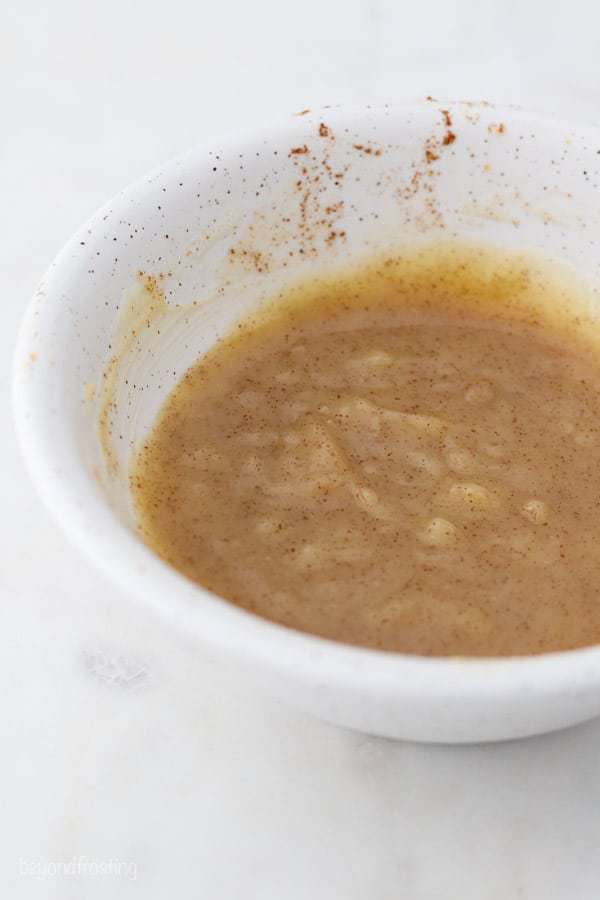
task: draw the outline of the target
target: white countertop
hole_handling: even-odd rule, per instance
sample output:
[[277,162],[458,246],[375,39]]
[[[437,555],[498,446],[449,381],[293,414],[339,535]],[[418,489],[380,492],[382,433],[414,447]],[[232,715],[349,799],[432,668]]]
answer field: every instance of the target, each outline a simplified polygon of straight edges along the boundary
[[3,13],[0,46],[2,130],[0,145],[0,276],[3,280],[0,338],[1,493],[0,672],[4,700],[0,732],[0,897],[11,898],[190,900],[365,900],[597,900],[600,895],[600,720],[560,734],[506,745],[449,748],[392,743],[331,728],[252,691],[222,664],[182,641],[103,579],[69,546],[37,500],[17,452],[9,409],[11,357],[18,321],[40,275],[72,231],[106,199],[138,175],[187,146],[231,127],[326,103],[410,99],[427,94],[518,102],[590,121],[600,121],[600,10],[592,0],[567,4],[494,0],[407,4],[386,0],[305,0],[300,4],[236,0],[218,2],[106,0],[102,3],[13,1]]

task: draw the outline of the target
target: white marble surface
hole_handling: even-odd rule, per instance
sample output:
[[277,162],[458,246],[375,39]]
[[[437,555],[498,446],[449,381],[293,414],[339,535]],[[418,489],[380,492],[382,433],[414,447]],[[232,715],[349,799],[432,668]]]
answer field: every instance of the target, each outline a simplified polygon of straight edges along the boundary
[[557,735],[506,745],[454,749],[395,744],[332,729],[255,693],[217,660],[211,660],[130,603],[69,547],[33,494],[18,454],[10,420],[10,359],[19,318],[40,274],[75,227],[116,190],[164,158],[217,132],[292,110],[336,102],[411,98],[426,94],[508,100],[600,122],[600,11],[595,3],[494,0],[416,3],[370,0],[282,2],[114,0],[89,5],[71,0],[10,0],[2,9],[0,35],[0,279],[0,474],[2,495],[0,589],[0,679],[4,689],[0,730],[0,897],[12,898],[142,898],[338,900],[596,900],[600,895],[600,721]]

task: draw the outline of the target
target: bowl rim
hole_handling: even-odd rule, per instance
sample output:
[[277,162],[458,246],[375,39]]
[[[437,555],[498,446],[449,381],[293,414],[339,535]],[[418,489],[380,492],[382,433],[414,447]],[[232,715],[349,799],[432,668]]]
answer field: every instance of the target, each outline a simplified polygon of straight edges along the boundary
[[[148,606],[182,632],[193,635],[209,645],[273,672],[288,671],[329,688],[336,685],[375,693],[388,691],[399,697],[418,692],[425,698],[462,695],[466,699],[507,696],[524,687],[541,697],[582,682],[600,681],[600,645],[526,656],[490,657],[428,657],[391,652],[346,644],[282,626],[241,609],[195,584],[163,561],[118,519],[98,492],[88,494],[86,507],[69,487],[69,480],[55,477],[61,463],[50,434],[37,413],[41,399],[39,379],[28,377],[27,366],[37,324],[36,306],[43,291],[45,305],[56,301],[52,283],[68,275],[74,253],[107,213],[126,206],[132,199],[152,194],[157,177],[175,173],[200,151],[248,148],[294,131],[298,118],[281,118],[257,128],[235,129],[197,145],[158,166],[117,193],[77,230],[49,266],[27,308],[17,341],[13,375],[13,411],[19,442],[32,480],[47,508],[71,541],[112,582],[143,605]],[[304,120],[327,113],[351,117],[382,113],[422,114],[426,110],[474,104],[469,101],[424,100],[416,103],[345,106],[311,110]],[[592,135],[600,147],[600,128],[513,106],[484,103],[485,107],[528,122],[581,136]],[[100,527],[83,527],[92,519]]]

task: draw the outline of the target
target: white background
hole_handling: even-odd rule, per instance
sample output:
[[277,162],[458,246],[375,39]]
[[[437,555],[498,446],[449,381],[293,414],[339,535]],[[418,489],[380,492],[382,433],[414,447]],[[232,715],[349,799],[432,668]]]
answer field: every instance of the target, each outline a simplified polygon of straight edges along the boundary
[[106,0],[96,3],[79,0],[5,0],[0,11],[0,542],[0,897],[5,898],[140,898],[304,900],[597,900],[600,896],[600,721],[549,737],[505,745],[454,749],[396,744],[335,730],[253,693],[222,665],[182,642],[103,580],[67,545],[34,495],[19,458],[10,418],[10,367],[16,328],[38,278],[73,230],[118,189],[177,151],[225,130],[326,103],[410,99],[425,95],[518,102],[583,120],[600,122],[600,7],[595,0],[564,3],[557,0],[414,0],[278,0]]

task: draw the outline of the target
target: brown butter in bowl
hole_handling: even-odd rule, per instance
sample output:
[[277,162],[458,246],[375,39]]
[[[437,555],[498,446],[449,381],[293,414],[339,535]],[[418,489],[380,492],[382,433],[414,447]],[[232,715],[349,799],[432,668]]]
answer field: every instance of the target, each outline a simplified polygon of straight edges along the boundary
[[329,279],[297,286],[235,329],[192,367],[171,394],[132,465],[131,488],[144,540],[175,568],[199,584],[248,611],[293,628],[343,642],[411,654],[489,656],[539,653],[600,643],[600,350],[595,329],[574,312],[562,288],[550,286],[522,260],[502,260],[479,250],[457,255],[433,251],[385,260]]

